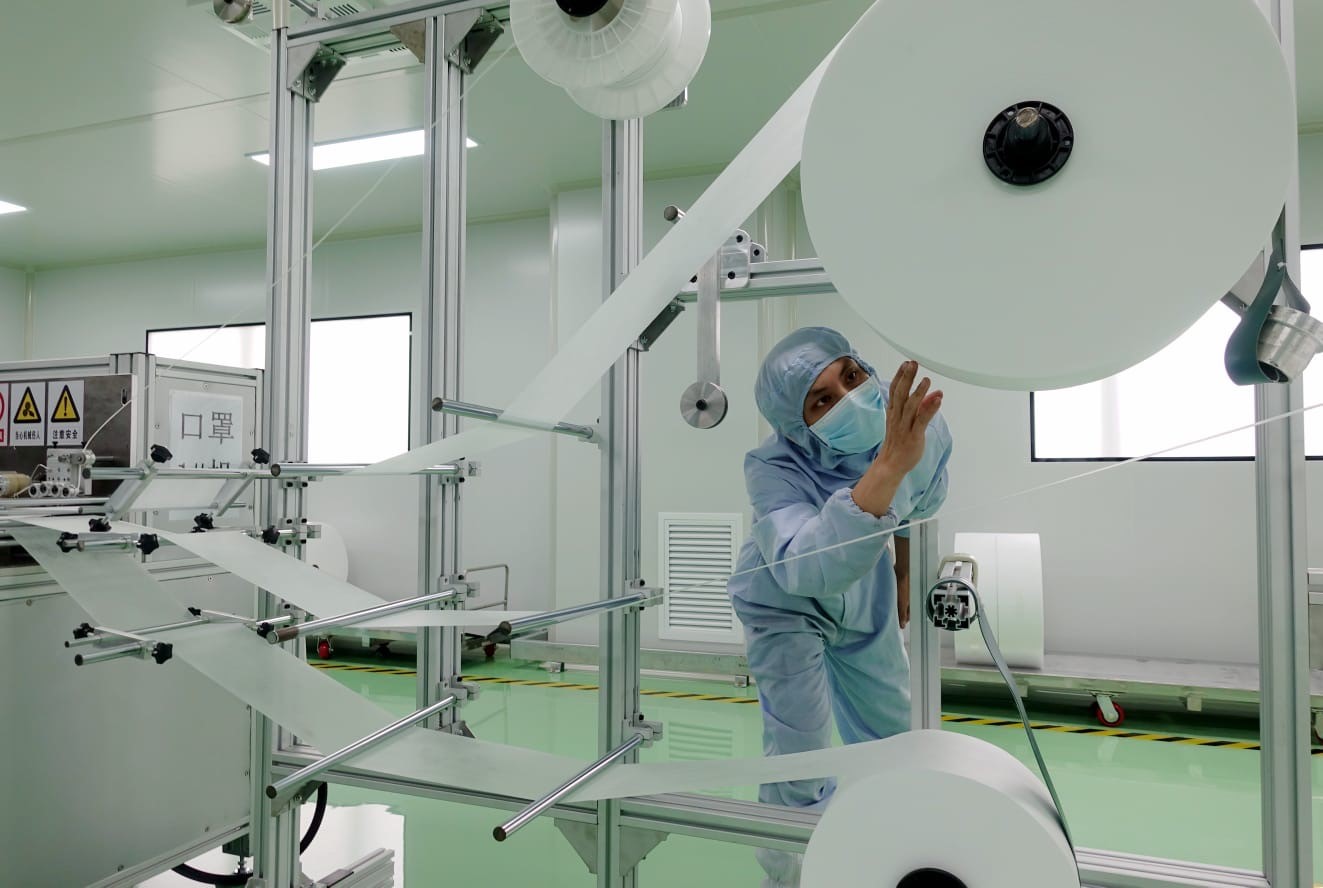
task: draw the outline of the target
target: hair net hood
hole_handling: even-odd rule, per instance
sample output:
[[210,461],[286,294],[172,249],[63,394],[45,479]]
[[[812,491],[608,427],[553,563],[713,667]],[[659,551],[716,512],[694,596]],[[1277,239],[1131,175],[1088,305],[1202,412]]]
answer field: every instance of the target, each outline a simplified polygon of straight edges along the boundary
[[851,474],[862,474],[875,456],[876,448],[860,454],[849,455],[833,450],[811,432],[803,417],[804,401],[813,383],[824,369],[841,357],[851,357],[870,374],[876,375],[871,365],[863,361],[844,336],[834,330],[823,327],[806,327],[794,331],[774,346],[762,363],[755,385],[755,400],[760,411],[778,435],[804,453],[812,462],[825,469],[839,468]]

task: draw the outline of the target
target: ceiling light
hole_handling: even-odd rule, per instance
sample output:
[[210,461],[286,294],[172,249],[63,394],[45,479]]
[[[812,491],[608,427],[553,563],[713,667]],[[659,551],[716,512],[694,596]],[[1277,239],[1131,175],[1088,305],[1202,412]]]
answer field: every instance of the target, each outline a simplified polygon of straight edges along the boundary
[[[419,129],[403,132],[330,142],[313,146],[313,170],[321,170],[423,155],[425,149],[424,130]],[[270,159],[268,151],[248,155],[254,160],[268,166]],[[479,144],[471,138],[466,138],[466,148],[476,148]]]
[[14,213],[25,212],[27,208],[19,205],[0,200],[0,215],[10,214]]

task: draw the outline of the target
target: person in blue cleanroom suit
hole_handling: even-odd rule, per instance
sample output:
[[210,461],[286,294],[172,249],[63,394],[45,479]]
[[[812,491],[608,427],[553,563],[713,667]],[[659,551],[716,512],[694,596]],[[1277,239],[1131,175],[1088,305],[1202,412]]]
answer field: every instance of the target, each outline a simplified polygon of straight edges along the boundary
[[[745,457],[745,477],[753,513],[752,535],[742,548],[737,571],[728,584],[733,606],[744,627],[750,671],[757,682],[764,724],[764,753],[771,756],[831,746],[833,721],[846,744],[884,738],[909,729],[910,717],[908,661],[901,632],[909,617],[907,522],[934,514],[946,497],[951,435],[939,413],[943,393],[930,391],[927,377],[914,389],[917,364],[906,361],[887,385],[839,333],[825,327],[797,329],[774,347],[763,362],[755,386],[756,403],[775,433]],[[803,780],[762,786],[760,801],[797,807],[821,806],[835,788],[833,780]],[[765,886],[798,885],[800,856],[761,849],[757,855],[768,876]],[[886,534],[837,548],[826,548],[897,527],[894,557]]]

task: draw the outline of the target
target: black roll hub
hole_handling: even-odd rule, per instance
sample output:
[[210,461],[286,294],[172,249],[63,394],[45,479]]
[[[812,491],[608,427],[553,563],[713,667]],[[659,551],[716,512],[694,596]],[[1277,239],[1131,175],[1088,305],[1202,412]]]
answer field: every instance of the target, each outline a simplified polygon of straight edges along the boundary
[[919,870],[915,870],[908,874],[898,883],[897,888],[967,888],[966,884],[961,880],[947,871],[935,868],[926,868]]
[[983,144],[984,158],[990,170],[1003,181],[1020,187],[1042,183],[1053,177],[1066,165],[1074,146],[1074,130],[1065,113],[1055,106],[1042,101],[1024,101],[1011,106],[999,113],[987,127]]

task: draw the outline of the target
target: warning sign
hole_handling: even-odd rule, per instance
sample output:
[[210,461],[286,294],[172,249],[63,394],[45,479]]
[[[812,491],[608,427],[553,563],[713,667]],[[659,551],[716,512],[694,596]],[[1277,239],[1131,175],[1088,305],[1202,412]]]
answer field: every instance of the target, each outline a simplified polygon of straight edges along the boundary
[[79,446],[83,445],[84,382],[80,380],[47,382],[47,442],[52,446]]
[[46,383],[20,383],[11,384],[11,407],[10,419],[12,446],[45,446],[45,423],[43,414],[45,405]]
[[10,446],[9,435],[9,395],[10,387],[8,383],[0,383],[0,447],[6,447]]

